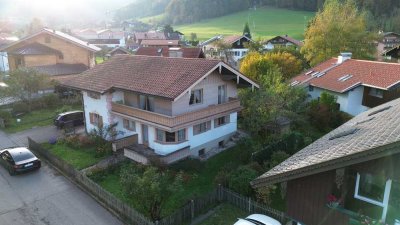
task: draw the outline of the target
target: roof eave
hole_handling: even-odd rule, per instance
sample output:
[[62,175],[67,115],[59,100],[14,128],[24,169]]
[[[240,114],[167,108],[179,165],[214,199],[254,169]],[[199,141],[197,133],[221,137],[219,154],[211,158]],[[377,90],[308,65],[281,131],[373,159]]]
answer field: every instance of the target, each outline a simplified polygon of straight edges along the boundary
[[360,163],[400,153],[400,142],[397,142],[379,147],[354,154],[346,156],[340,158],[309,166],[279,174],[268,177],[260,177],[250,182],[250,183],[253,188],[257,188],[265,186],[288,181],[299,178],[316,174],[336,169],[341,168]]

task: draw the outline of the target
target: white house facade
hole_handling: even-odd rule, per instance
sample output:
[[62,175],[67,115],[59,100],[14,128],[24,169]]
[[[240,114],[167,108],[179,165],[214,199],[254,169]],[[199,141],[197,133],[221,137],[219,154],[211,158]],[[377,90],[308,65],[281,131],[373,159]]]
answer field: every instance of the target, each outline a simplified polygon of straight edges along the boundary
[[311,99],[318,99],[322,92],[327,92],[337,97],[337,103],[340,107],[340,110],[349,114],[355,116],[369,109],[400,97],[400,91],[399,87],[400,81],[400,64],[373,61],[359,60],[351,59],[351,53],[343,53],[338,58],[334,58],[322,63],[300,75],[292,79],[292,86],[302,85],[306,88]]
[[[142,76],[153,81],[157,87],[151,88],[152,84],[143,80],[136,83],[128,89],[117,83],[109,82],[114,85],[101,92],[83,86],[86,81],[85,76],[79,81],[67,81],[64,85],[82,90],[87,131],[117,123],[116,130],[118,134],[116,141],[117,145],[125,144],[116,148],[124,150],[126,156],[141,163],[149,163],[152,155],[170,163],[188,156],[198,157],[223,146],[237,130],[237,114],[241,108],[237,90],[238,86],[259,87],[255,83],[224,63],[216,60],[171,58],[159,57],[118,55],[110,59],[109,65],[101,66],[107,71],[115,67],[111,64],[119,65],[118,60],[122,60],[130,64],[136,64],[129,69],[140,68],[150,62],[164,65],[156,69],[148,68],[143,71],[137,71],[136,75],[132,75],[133,80]],[[175,64],[180,64],[163,79],[158,74]],[[125,77],[116,71],[113,78]],[[173,97],[166,97],[171,88],[174,93]],[[96,68],[91,73],[92,79],[96,79]],[[105,73],[97,75],[100,80],[104,79]],[[150,94],[155,91],[162,93],[158,95]],[[157,85],[166,85],[161,88]],[[181,79],[181,74],[186,77]],[[147,88],[149,93],[144,93]],[[186,82],[189,78],[190,82]]]

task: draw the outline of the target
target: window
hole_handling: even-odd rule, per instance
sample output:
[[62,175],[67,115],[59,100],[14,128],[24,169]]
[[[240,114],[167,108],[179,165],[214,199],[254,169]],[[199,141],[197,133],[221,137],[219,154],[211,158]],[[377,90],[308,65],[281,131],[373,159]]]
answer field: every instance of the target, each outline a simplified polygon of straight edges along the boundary
[[203,90],[201,89],[197,89],[199,90],[195,90],[191,91],[190,102],[189,100],[189,105],[197,104],[201,104],[203,101]]
[[160,142],[173,143],[182,142],[186,140],[186,134],[185,129],[178,130],[177,132],[169,132],[158,129],[156,129],[156,140]]
[[230,119],[229,114],[228,116],[220,117],[216,119],[215,119],[214,123],[214,127],[218,127],[229,123],[229,117]]
[[89,92],[87,93],[88,97],[95,99],[100,99],[101,95],[97,93],[93,92]]
[[366,173],[361,174],[357,172],[356,184],[354,198],[358,199],[383,208],[382,216],[382,220],[385,220],[387,212],[389,200],[391,185],[392,181],[389,179],[387,179],[383,176],[374,175]]
[[51,43],[51,37],[50,36],[46,36],[45,39],[45,43]]
[[136,126],[135,122],[127,119],[123,119],[123,125],[125,129],[132,131],[136,131]]
[[211,129],[211,121],[207,121],[209,122],[204,122],[196,125],[194,126],[193,127],[193,135],[195,135],[203,133]]
[[91,124],[96,126],[101,127],[103,126],[103,121],[102,116],[98,115],[100,114],[94,113],[89,113],[90,121]]
[[221,104],[226,102],[226,91],[227,93],[226,89],[227,89],[226,85],[220,85],[222,86],[218,86],[218,104]]
[[310,85],[308,86],[309,92],[313,92],[314,88],[314,87]]
[[147,96],[143,95],[140,95],[139,98],[139,103],[140,109],[146,110],[149,111],[154,111],[154,97]]
[[165,132],[165,134],[166,140],[164,141],[169,142],[175,142],[176,138],[175,140],[175,132]]
[[62,59],[60,60],[64,59],[63,54],[59,54],[59,59]]
[[383,98],[383,90],[374,88],[371,88],[369,92],[369,95],[380,98]]
[[16,66],[17,68],[21,66],[24,66],[24,62],[22,58],[16,58]]

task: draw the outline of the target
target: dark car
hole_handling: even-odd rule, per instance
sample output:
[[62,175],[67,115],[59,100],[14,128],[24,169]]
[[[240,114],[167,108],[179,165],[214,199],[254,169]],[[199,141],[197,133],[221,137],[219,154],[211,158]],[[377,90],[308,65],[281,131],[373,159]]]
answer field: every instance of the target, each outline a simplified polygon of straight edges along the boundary
[[32,170],[39,169],[41,166],[41,162],[28,148],[24,147],[17,147],[15,148],[11,148],[0,150],[0,164],[2,164],[8,171],[10,175],[14,175],[18,173]]
[[54,125],[58,128],[63,128],[67,125],[77,126],[85,124],[84,123],[84,115],[83,111],[72,111],[68,112],[62,113],[57,116],[54,121]]

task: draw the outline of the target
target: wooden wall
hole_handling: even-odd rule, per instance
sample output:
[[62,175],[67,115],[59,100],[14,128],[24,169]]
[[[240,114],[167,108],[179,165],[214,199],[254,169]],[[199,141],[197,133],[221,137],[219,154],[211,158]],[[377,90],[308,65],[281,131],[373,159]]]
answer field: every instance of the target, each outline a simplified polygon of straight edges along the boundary
[[305,223],[307,225],[343,225],[348,224],[349,218],[345,215],[335,210],[330,209],[326,206],[327,202],[327,196],[332,193],[335,176],[335,171],[331,171],[322,173],[294,180],[288,181],[287,186],[287,192],[286,196],[287,202],[287,214],[295,219]]
[[365,106],[372,108],[400,97],[400,88],[398,89],[393,90],[389,91],[383,91],[383,98],[381,98],[369,95],[370,89],[372,88],[368,87],[364,87],[364,91],[363,96],[362,105]]

